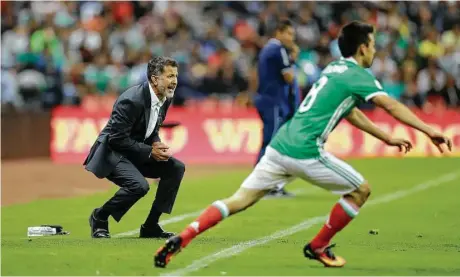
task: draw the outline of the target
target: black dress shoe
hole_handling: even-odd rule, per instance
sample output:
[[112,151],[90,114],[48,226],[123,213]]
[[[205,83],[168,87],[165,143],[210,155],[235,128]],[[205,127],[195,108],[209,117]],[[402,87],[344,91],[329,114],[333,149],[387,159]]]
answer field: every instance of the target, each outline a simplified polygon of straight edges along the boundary
[[96,213],[97,209],[94,209],[89,218],[89,222],[91,229],[91,237],[94,238],[110,238],[110,235],[108,225],[108,221],[106,221],[100,220],[96,218]]
[[174,236],[175,234],[171,232],[167,232],[162,229],[158,224],[157,224],[152,227],[144,227],[144,225],[141,225],[139,238],[158,238],[167,239]]

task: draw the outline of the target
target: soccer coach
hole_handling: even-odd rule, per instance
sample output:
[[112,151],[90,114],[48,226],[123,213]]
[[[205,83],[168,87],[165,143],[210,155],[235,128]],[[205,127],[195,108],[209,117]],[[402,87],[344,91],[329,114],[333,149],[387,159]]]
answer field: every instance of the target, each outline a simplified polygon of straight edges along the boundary
[[[254,98],[254,103],[263,123],[263,139],[261,148],[257,160],[257,164],[265,152],[265,149],[276,132],[284,123],[292,117],[300,101],[299,96],[295,87],[295,78],[293,62],[288,53],[298,51],[298,47],[294,44],[295,34],[295,30],[290,20],[286,19],[280,21],[276,27],[274,35],[261,50],[258,61],[258,87],[256,96]],[[277,196],[290,196],[284,189],[271,192],[270,195]]]
[[84,163],[86,169],[99,178],[106,178],[120,187],[113,197],[99,208],[94,209],[90,216],[91,236],[95,238],[110,238],[108,223],[109,215],[119,222],[132,206],[149,191],[149,184],[145,178],[160,178],[156,195],[149,214],[145,222],[140,229],[140,237],[147,238],[169,238],[175,234],[163,230],[158,223],[161,213],[171,213],[185,170],[185,164],[171,156],[168,146],[161,142],[158,131],[162,124],[172,100],[177,83],[178,73],[178,66],[175,60],[164,57],[156,57],[149,61],[147,68],[148,81],[128,89],[119,96],[114,105],[109,121],[99,135],[91,149]]

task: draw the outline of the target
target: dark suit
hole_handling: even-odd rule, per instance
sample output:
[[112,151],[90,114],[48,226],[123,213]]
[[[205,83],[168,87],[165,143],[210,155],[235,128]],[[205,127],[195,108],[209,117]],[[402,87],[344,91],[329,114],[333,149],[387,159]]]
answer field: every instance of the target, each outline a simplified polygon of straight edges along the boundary
[[149,185],[145,178],[160,178],[156,196],[152,207],[163,213],[171,213],[179,187],[185,171],[185,165],[180,161],[172,157],[167,161],[159,162],[150,157],[153,142],[160,141],[158,132],[171,103],[170,99],[166,100],[160,109],[157,122],[151,135],[144,140],[151,111],[151,99],[148,82],[132,87],[120,95],[114,105],[109,121],[98,137],[91,149],[84,163],[86,169],[94,174],[99,178],[106,178],[121,187],[112,198],[104,204],[102,208],[109,212],[116,221],[120,221],[124,214],[141,198],[149,191]]

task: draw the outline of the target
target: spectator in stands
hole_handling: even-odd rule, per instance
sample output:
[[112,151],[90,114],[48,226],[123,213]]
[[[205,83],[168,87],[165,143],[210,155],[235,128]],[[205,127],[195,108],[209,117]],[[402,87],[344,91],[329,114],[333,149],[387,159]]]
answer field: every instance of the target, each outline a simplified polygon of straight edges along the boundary
[[386,78],[382,80],[382,84],[384,88],[384,89],[389,95],[395,99],[400,100],[401,100],[401,98],[404,94],[406,90],[406,86],[403,79],[403,74],[401,69],[396,68],[391,74],[390,78]]
[[318,40],[319,42],[320,36],[320,30],[317,22],[312,16],[312,11],[305,5],[300,11],[298,15],[299,19],[299,23],[296,27],[296,29],[298,44],[301,49],[305,49],[310,48],[315,45]]
[[16,110],[20,110],[24,106],[24,102],[23,98],[19,93],[18,86],[15,69],[11,68],[3,67],[2,65],[1,76],[1,94],[2,112],[4,112],[11,109]]
[[[291,2],[239,2],[235,3],[183,2],[97,2],[92,1],[44,2],[24,2],[2,2],[2,63],[10,63],[17,73],[9,75],[17,84],[18,95],[25,93],[26,108],[29,101],[43,101],[50,107],[60,103],[59,98],[65,103],[79,104],[79,98],[89,94],[119,93],[129,86],[145,81],[145,61],[153,56],[162,55],[171,56],[181,64],[181,79],[174,104],[180,105],[189,103],[188,99],[202,99],[216,94],[233,100],[238,94],[242,99],[249,99],[248,95],[241,96],[257,87],[256,56],[266,42],[276,20],[283,16],[290,16],[297,27],[297,41],[300,46],[299,62],[301,66],[297,72],[302,91],[308,91],[309,87],[318,77],[317,72],[332,59],[340,57],[336,39],[339,27],[350,19],[366,20],[377,25],[377,43],[386,50],[379,52],[372,68],[373,73],[394,92],[395,98],[404,86],[406,90],[401,99],[417,99],[418,106],[424,106],[427,81],[417,81],[417,76],[425,76],[428,58],[435,58],[441,70],[451,74],[457,88],[460,84],[460,2],[425,2],[421,3],[403,2]],[[50,89],[47,84],[36,91],[36,97],[32,100],[30,86],[42,83],[43,78],[45,85],[50,80],[56,80]],[[222,63],[222,47],[232,54],[232,65]],[[23,76],[32,76],[32,81],[26,80]],[[249,101],[236,101],[248,106]],[[96,83],[99,91],[92,88]]]
[[417,76],[417,89],[422,98],[425,99],[430,95],[441,95],[441,91],[445,88],[446,82],[446,74],[438,67],[434,58],[430,58],[428,61],[428,66],[420,71]]
[[2,36],[2,61],[6,59],[11,59],[12,64],[18,55],[27,52],[29,47],[30,39],[29,28],[24,22],[23,24],[19,24],[13,29],[6,31]]
[[439,34],[434,27],[429,27],[429,29],[427,32],[426,38],[420,43],[419,49],[419,53],[421,57],[426,58],[432,57],[437,58],[441,57],[444,53],[444,48],[439,39]]
[[454,23],[452,29],[448,30],[443,33],[441,38],[441,42],[443,46],[446,50],[451,50],[460,48],[460,18],[458,21]]
[[397,66],[396,62],[392,58],[388,50],[387,49],[383,49],[379,51],[377,51],[376,56],[373,62],[371,69],[373,73],[376,77],[378,79],[382,82],[390,82],[397,70]]
[[452,29],[452,27],[455,23],[460,21],[460,16],[459,12],[460,8],[460,2],[456,1],[449,1],[447,4],[447,10],[444,15],[442,12],[439,16],[443,18],[442,19],[443,24],[442,29],[448,30]]
[[448,75],[447,78],[446,86],[442,91],[442,95],[447,106],[447,107],[452,108],[460,108],[460,87],[456,84],[455,80],[452,75]]
[[107,58],[106,54],[99,54],[95,59],[95,63],[88,66],[87,67],[84,73],[85,82],[90,85],[91,91],[97,94],[104,95],[107,91],[109,87],[111,80],[113,76],[109,70]]
[[248,86],[247,82],[238,71],[238,70],[235,66],[231,52],[226,49],[222,49],[219,57],[216,57],[217,60],[210,62],[206,76],[204,77],[201,90],[209,96],[225,99],[236,97],[239,93],[244,92]]
[[78,23],[78,27],[71,32],[68,43],[69,45],[69,49],[74,56],[78,57],[78,60],[84,63],[88,63],[93,61],[94,56],[101,51],[102,43],[102,38],[100,32],[90,30],[81,23]]

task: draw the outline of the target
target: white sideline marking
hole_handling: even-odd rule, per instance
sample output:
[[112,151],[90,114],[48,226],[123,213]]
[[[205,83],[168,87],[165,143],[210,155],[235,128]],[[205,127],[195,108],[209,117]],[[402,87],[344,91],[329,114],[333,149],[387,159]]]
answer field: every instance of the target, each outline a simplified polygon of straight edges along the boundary
[[[172,217],[165,220],[160,221],[159,224],[162,226],[173,223],[176,223],[184,220],[190,218],[199,216],[203,210],[199,210],[199,211],[184,214]],[[139,228],[125,232],[116,234],[111,237],[117,238],[115,237],[125,237],[135,235],[139,233]],[[300,195],[313,191],[317,187],[314,187],[310,188],[301,188],[293,190],[291,191],[296,195]]]
[[[158,223],[162,226],[173,223],[176,223],[189,218],[199,216],[203,210],[200,210],[195,212],[183,214],[178,216],[176,216],[163,220],[162,220]],[[139,228],[137,229],[113,235],[113,237],[122,237],[131,236],[139,233]]]
[[[268,236],[253,240],[250,240],[222,250],[200,259],[196,260],[186,267],[159,275],[164,276],[181,276],[203,268],[214,262],[240,253],[252,247],[264,244],[283,237],[291,235],[300,231],[306,230],[318,223],[323,222],[327,219],[328,215],[324,216],[321,216],[310,218],[290,228],[276,232]],[[452,173],[446,174],[439,177],[417,185],[410,189],[397,191],[397,192],[386,195],[370,201],[366,203],[366,207],[372,205],[376,205],[393,201],[423,190],[440,185],[447,182],[455,180],[459,177],[459,173],[453,171]]]

